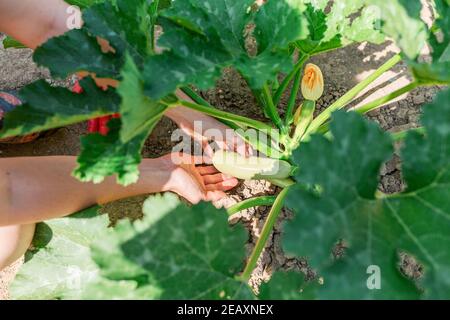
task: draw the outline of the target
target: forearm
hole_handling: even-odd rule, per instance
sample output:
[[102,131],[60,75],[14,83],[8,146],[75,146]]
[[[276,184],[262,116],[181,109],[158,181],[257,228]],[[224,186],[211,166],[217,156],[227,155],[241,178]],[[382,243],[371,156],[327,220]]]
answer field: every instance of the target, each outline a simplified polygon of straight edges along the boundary
[[67,31],[67,20],[69,16],[67,9],[70,6],[62,0],[46,0],[42,1],[36,0],[0,0],[0,31],[5,33],[13,37],[27,46],[34,49],[51,37],[60,35]]
[[18,158],[10,158],[0,159],[0,167],[2,178],[0,176],[0,226],[15,224],[23,224],[37,222],[67,215],[91,206],[136,195],[165,191],[169,190],[168,183],[170,176],[170,169],[165,167],[165,163],[157,159],[147,159],[143,161],[140,168],[141,172],[141,177],[138,183],[125,187],[118,185],[113,177],[109,177],[102,184],[83,183],[72,177],[71,173],[76,166],[76,157],[56,157]]

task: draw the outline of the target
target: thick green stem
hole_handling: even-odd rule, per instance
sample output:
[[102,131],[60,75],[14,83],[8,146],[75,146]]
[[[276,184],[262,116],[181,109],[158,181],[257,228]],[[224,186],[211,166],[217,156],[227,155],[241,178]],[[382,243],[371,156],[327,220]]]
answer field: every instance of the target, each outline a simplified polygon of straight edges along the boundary
[[266,245],[268,239],[273,229],[273,227],[283,207],[284,201],[290,188],[284,188],[277,197],[274,203],[266,220],[262,230],[259,238],[243,272],[240,278],[244,281],[248,281],[254,269],[261,254]]
[[405,139],[409,132],[416,132],[421,134],[425,134],[426,131],[424,127],[420,127],[416,128],[413,128],[406,130],[398,132],[392,133],[391,134],[392,139],[397,142],[402,140]]
[[267,83],[266,83],[263,88],[262,94],[263,94],[265,102],[267,103],[267,110],[269,118],[271,119],[276,126],[276,127],[280,129],[282,133],[288,132],[287,131],[284,127],[284,126],[276,108],[276,107],[272,99],[271,93]]
[[364,105],[353,110],[356,112],[362,114],[366,113],[372,110],[382,106],[387,103],[396,98],[416,88],[420,84],[417,82],[413,82],[409,84],[383,97],[379,98]]
[[390,69],[400,61],[401,61],[401,55],[395,55],[364,80],[359,83],[331,105],[318,116],[317,118],[313,120],[307,131],[307,135],[314,132],[324,123],[328,120],[333,112],[344,107],[355,97],[361,92],[369,85],[378,78],[385,72]]
[[316,106],[316,101],[309,100],[305,100],[303,103],[301,112],[299,122],[296,127],[292,141],[292,143],[287,150],[290,153],[298,147],[302,138],[312,122]]
[[300,83],[302,78],[302,71],[298,70],[295,76],[295,77],[288,104],[286,112],[285,121],[286,126],[290,125],[293,119],[293,111],[298,93],[300,87]]
[[196,92],[191,88],[189,86],[185,86],[180,89],[185,93],[185,94],[191,98],[194,102],[204,106],[205,106],[212,108],[216,108],[209,103],[209,102],[204,99]]
[[183,100],[180,100],[176,102],[169,105],[169,107],[175,107],[179,105],[198,111],[216,118],[229,121],[234,122],[248,126],[256,129],[271,131],[272,127],[262,122],[245,117],[226,112],[198,104]]
[[299,70],[301,70],[305,62],[309,57],[309,55],[302,55],[292,71],[286,76],[280,85],[275,94],[273,98],[274,105],[278,105],[284,92],[285,92],[289,84]]
[[270,206],[275,202],[276,198],[276,196],[260,196],[262,197],[257,197],[245,200],[234,205],[227,209],[228,214],[231,215],[246,209],[259,206]]

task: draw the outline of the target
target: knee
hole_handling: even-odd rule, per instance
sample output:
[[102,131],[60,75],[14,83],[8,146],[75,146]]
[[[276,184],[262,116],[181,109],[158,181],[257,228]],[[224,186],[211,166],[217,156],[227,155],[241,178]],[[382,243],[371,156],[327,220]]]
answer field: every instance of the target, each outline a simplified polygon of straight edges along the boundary
[[24,255],[30,245],[34,235],[35,226],[33,223],[28,225],[18,225],[12,226],[0,227],[0,271],[10,265]]

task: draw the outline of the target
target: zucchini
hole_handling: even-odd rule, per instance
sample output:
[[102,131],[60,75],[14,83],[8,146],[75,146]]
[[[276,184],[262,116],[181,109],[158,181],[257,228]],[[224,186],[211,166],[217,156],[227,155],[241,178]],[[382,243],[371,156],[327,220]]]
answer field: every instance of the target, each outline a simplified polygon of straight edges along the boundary
[[237,153],[220,150],[220,151],[215,152],[212,159],[213,165],[221,172],[235,177],[241,179],[249,180],[254,179],[256,180],[261,179],[284,179],[289,178],[294,168],[286,161],[269,158],[257,157],[254,156],[250,157],[243,157]]

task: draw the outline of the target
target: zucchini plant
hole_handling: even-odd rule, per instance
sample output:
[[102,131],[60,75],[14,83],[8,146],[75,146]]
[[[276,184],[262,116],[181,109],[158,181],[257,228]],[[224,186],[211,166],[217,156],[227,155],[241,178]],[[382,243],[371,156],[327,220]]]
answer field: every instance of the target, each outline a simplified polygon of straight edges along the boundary
[[[118,183],[128,185],[137,181],[141,147],[167,109],[182,105],[224,121],[239,133],[248,128],[268,133],[272,141],[264,146],[243,134],[243,138],[257,150],[265,150],[268,157],[245,159],[232,153],[217,152],[212,159],[217,168],[243,179],[256,178],[268,179],[282,188],[277,196],[251,198],[228,209],[228,215],[255,206],[272,206],[259,237],[249,257],[245,257],[245,230],[240,226],[229,228],[226,212],[205,203],[188,208],[171,195],[153,196],[145,203],[143,220],[132,223],[124,221],[114,228],[107,228],[108,217],[96,213],[97,208],[39,225],[31,252],[12,287],[13,297],[20,298],[129,298],[239,299],[255,297],[247,284],[283,207],[291,209],[296,217],[284,224],[283,247],[287,254],[307,257],[322,279],[307,282],[296,272],[275,272],[271,281],[261,286],[258,299],[342,298],[361,299],[450,298],[450,288],[450,91],[442,91],[432,104],[424,108],[423,127],[390,135],[361,116],[420,86],[448,85],[450,81],[449,30],[450,5],[446,0],[432,0],[435,20],[431,29],[420,20],[421,1],[351,0],[347,1],[269,0],[258,4],[253,0],[175,0],[164,10],[157,1],[119,0],[92,5],[83,11],[83,27],[50,40],[35,51],[34,60],[58,78],[86,70],[91,75],[80,82],[84,92],[78,94],[38,81],[24,88],[20,93],[25,103],[7,115],[0,137],[27,134],[118,113],[122,118],[110,120],[108,135],[92,134],[82,137],[82,149],[74,175],[83,181],[101,182],[106,176],[117,175]],[[316,102],[323,91],[323,75],[318,67],[307,62],[311,57],[358,42],[382,43],[386,37],[393,38],[401,50],[314,118]],[[212,88],[225,67],[233,67],[243,76],[268,120],[264,122],[219,110],[190,88]],[[350,112],[342,110],[369,85],[402,60],[409,65],[414,78],[410,84]],[[379,167],[393,155],[393,141],[402,141],[403,176],[407,187],[402,193],[387,195],[377,190]],[[424,268],[420,279],[407,278],[399,264],[401,254],[409,254]],[[103,90],[95,85],[92,77],[116,79],[120,86]],[[380,289],[368,286],[369,269],[374,266],[380,270]],[[281,117],[278,109],[283,94],[289,95],[285,116]],[[431,48],[430,61],[424,62],[419,53],[426,44]],[[155,51],[155,24],[164,30],[157,43],[163,52]],[[338,242],[345,248],[343,257],[333,257],[332,251]],[[105,39],[113,49],[104,53],[97,38]],[[183,100],[173,94],[179,88],[193,100]],[[256,41],[257,53],[248,51],[248,39]],[[300,107],[295,104],[300,91],[305,99]]]

